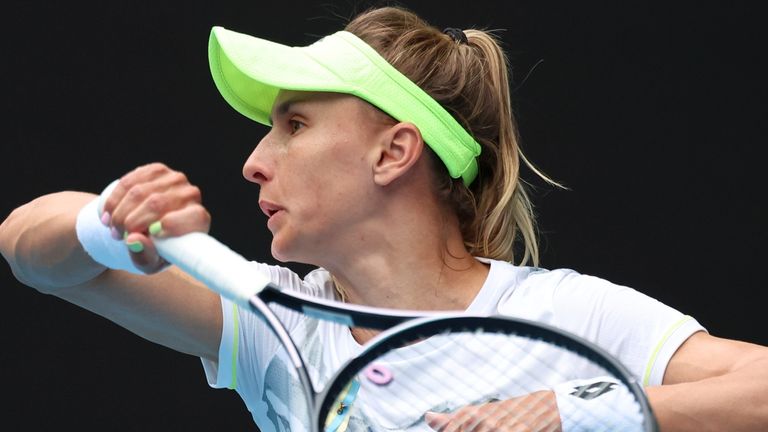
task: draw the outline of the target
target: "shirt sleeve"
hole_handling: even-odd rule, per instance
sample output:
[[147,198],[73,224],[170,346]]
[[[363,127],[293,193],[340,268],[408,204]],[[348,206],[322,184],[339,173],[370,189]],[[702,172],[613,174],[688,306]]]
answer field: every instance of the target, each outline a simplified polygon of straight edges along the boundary
[[632,288],[615,284],[596,277],[569,272],[555,290],[553,305],[564,327],[570,327],[594,341],[618,358],[645,386],[661,384],[667,364],[682,343],[695,332],[705,329],[691,317]]
[[201,358],[202,363],[208,384],[214,388],[222,388],[235,389],[237,384],[236,369],[236,362],[238,350],[239,316],[238,305],[221,296],[222,316],[223,320],[222,333],[218,354],[218,361],[213,361],[205,358]]
[[580,274],[571,270],[556,270],[533,275],[527,279],[529,284],[544,287],[541,293],[551,297],[544,303],[549,303],[553,324],[593,342],[615,356],[644,386],[661,385],[667,365],[678,348],[693,334],[699,331],[706,331],[695,319],[632,288],[615,284],[597,277]]

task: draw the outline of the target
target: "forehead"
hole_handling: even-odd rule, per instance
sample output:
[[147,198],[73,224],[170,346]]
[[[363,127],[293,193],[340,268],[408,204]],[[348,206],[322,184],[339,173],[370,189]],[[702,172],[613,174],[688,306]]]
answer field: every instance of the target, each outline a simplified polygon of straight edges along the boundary
[[280,90],[273,105],[270,119],[283,115],[292,109],[303,107],[309,107],[322,106],[325,113],[327,108],[336,106],[342,110],[347,115],[357,115],[361,114],[365,115],[379,117],[384,116],[390,119],[386,114],[367,102],[354,96],[340,93],[324,92],[295,91],[291,90]]
[[297,91],[287,90],[280,90],[276,98],[272,108],[272,115],[278,115],[283,114],[288,111],[291,107],[300,106],[327,105],[348,99],[357,99],[351,96],[338,93]]
[[307,102],[328,100],[351,97],[351,96],[344,94],[331,92],[309,91],[283,90],[279,90],[278,94],[275,101],[275,105],[285,102],[292,101],[307,101]]

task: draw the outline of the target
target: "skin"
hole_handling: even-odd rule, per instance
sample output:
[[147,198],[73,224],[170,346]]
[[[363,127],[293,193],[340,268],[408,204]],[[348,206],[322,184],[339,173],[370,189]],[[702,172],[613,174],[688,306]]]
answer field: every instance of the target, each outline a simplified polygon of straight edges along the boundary
[[538,391],[525,396],[498,402],[494,402],[475,406],[466,406],[450,414],[428,413],[424,417],[428,425],[433,429],[440,432],[455,432],[464,430],[481,431],[522,432],[526,431],[551,432],[557,432],[561,430],[560,418],[555,397],[551,391]]
[[[347,293],[349,302],[381,307],[435,310],[463,310],[471,303],[487,276],[489,268],[466,253],[455,216],[434,197],[430,164],[424,154],[424,141],[415,125],[396,122],[355,97],[317,93],[282,92],[273,111],[273,128],[258,144],[242,168],[245,178],[259,186],[259,200],[269,217],[267,224],[273,235],[271,250],[276,259],[314,264],[332,272]],[[75,237],[74,222],[79,209],[95,195],[75,192],[62,192],[43,196],[15,210],[0,226],[0,249],[18,280],[45,293],[55,295],[103,316],[145,338],[184,353],[216,361],[222,324],[219,296],[174,268],[158,272],[165,264],[157,255],[146,230],[151,222],[160,221],[164,229],[159,236],[172,236],[194,231],[208,232],[210,217],[201,202],[200,191],[181,174],[161,164],[149,164],[126,174],[104,205],[117,232],[129,231],[126,242],[141,242],[144,250],[131,256],[135,264],[151,276],[140,276],[107,269],[89,259]],[[765,430],[768,420],[768,348],[698,333],[689,338],[672,357],[665,374],[663,386],[647,388],[649,399],[664,431]],[[427,419],[437,430],[559,430],[553,393],[543,392],[496,403],[511,406],[523,403],[543,407],[544,414],[511,426],[513,422],[478,421],[477,415],[499,406],[468,407],[448,415],[430,415]],[[373,334],[355,330],[357,341],[366,342]]]
[[[260,185],[259,203],[269,202],[285,209],[269,220],[268,225],[273,234],[272,253],[278,260],[304,262],[324,267],[333,273],[348,293],[352,302],[382,307],[416,307],[432,309],[464,309],[469,304],[487,276],[487,266],[476,261],[464,248],[457,219],[446,215],[447,211],[431,194],[431,176],[426,158],[421,157],[424,144],[417,127],[407,123],[396,123],[364,102],[350,96],[284,92],[278,99],[273,115],[273,128],[262,140],[245,163],[243,170],[245,178]],[[413,258],[429,264],[419,269],[413,269]],[[407,287],[425,286],[430,289],[414,290]],[[350,124],[363,124],[367,127],[350,128]],[[291,103],[286,112],[280,106]],[[392,274],[401,275],[393,281]],[[408,255],[401,253],[407,246]]]

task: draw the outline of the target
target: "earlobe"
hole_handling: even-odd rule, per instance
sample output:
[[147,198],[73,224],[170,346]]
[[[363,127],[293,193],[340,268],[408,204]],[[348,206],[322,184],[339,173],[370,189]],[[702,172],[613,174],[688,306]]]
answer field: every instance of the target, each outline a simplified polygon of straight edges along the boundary
[[384,186],[407,174],[420,158],[423,150],[424,142],[419,129],[411,123],[398,123],[387,130],[382,142],[380,149],[379,158],[374,167],[373,171],[375,184]]

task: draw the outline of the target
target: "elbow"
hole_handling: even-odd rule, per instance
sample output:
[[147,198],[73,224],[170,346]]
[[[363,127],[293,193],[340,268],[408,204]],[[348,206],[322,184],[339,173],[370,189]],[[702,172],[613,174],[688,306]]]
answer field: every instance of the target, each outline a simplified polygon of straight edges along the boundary
[[88,194],[63,192],[43,196],[21,206],[14,210],[0,225],[0,252],[10,267],[13,274],[21,283],[44,293],[51,293],[55,290],[79,284],[103,272],[104,268],[91,260],[81,248],[74,232],[74,225],[77,214],[82,205],[94,196]]
[[20,217],[20,213],[23,212],[24,206],[14,209],[0,224],[0,252],[5,258],[7,255],[13,242],[12,236],[13,226]]
[[19,243],[22,236],[21,231],[21,223],[24,219],[24,215],[31,203],[28,203],[12,211],[0,224],[0,253],[8,264],[13,275],[22,283],[42,291],[41,287],[34,280],[31,276],[31,272],[24,268],[24,260],[20,258]]

